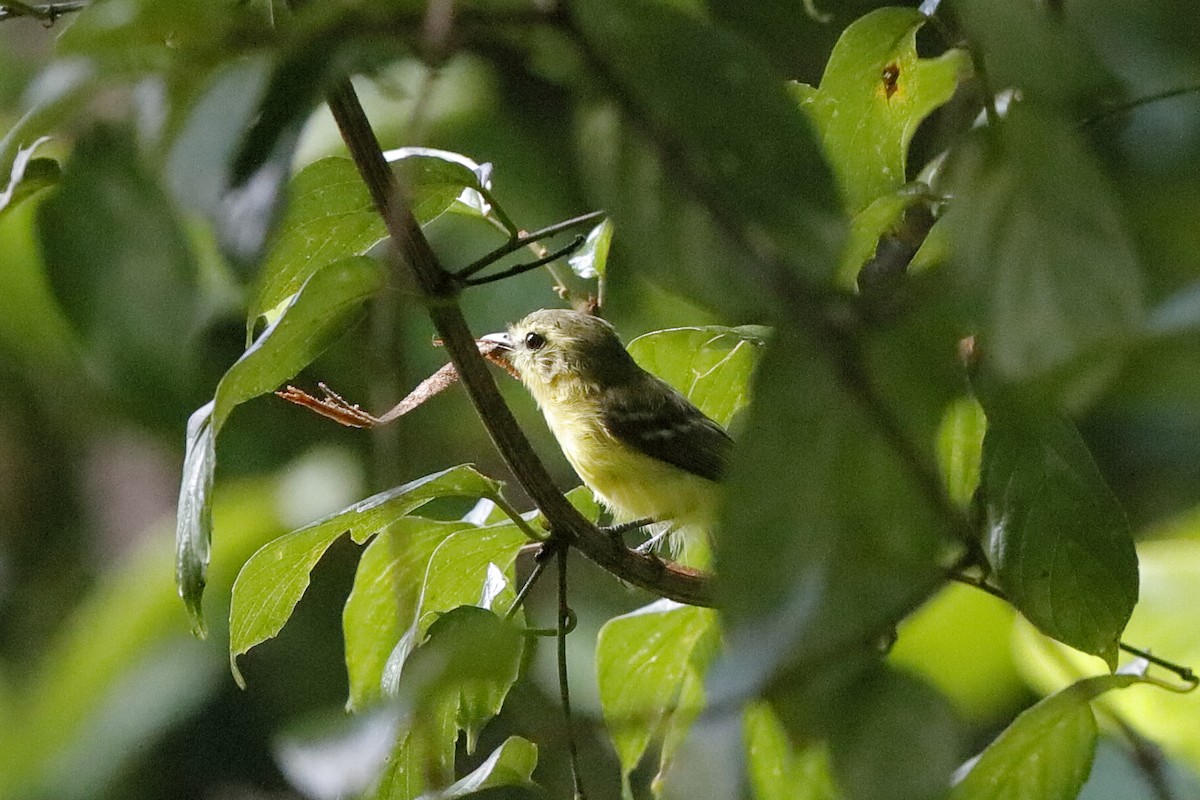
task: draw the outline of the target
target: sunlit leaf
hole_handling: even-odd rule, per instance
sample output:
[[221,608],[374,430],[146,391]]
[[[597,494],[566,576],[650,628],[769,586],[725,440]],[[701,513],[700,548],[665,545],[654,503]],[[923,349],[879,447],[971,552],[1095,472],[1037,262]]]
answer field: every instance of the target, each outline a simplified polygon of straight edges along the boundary
[[1090,654],[1099,655],[1115,668],[1118,640],[1138,598],[1138,566],[1129,524],[1118,501],[1105,483],[1079,435],[1070,422],[1049,412],[985,399],[988,429],[984,440],[981,484],[987,511],[987,533],[983,546],[997,581],[1017,608],[1044,633]]
[[464,522],[448,522],[406,516],[395,521],[366,547],[356,569],[354,583],[343,612],[345,654],[350,690],[347,706],[352,710],[362,710],[380,697],[380,684],[385,662],[416,614],[425,573],[434,551],[447,536],[470,526]]
[[412,481],[381,493],[275,540],[254,554],[243,567],[234,585],[230,613],[230,658],[235,677],[241,680],[236,667],[236,658],[258,644],[278,634],[308,586],[310,571],[334,540],[347,531],[355,542],[362,543],[384,530],[398,519],[438,497],[496,497],[499,485],[468,466],[459,466]]
[[590,231],[579,249],[568,259],[568,263],[575,274],[582,278],[588,279],[604,277],[614,228],[610,220],[605,219]]
[[1044,700],[1022,713],[1001,735],[988,746],[951,793],[951,800],[1022,800],[1033,797],[1043,800],[1074,800],[1090,772],[1096,744],[1097,725],[1090,703],[1103,692],[1139,683],[1141,679],[1134,675],[1110,675],[1083,680]]
[[6,187],[0,193],[0,215],[43,188],[53,185],[59,180],[61,173],[58,163],[52,159],[44,158],[34,158],[35,151],[51,137],[44,136],[37,139],[27,147],[18,148]]
[[641,366],[674,386],[714,420],[726,426],[748,402],[751,374],[761,355],[768,331],[752,326],[733,328],[710,326],[659,331],[636,338],[628,346],[629,352]]
[[[1200,585],[1200,518],[1192,511],[1173,520],[1174,535],[1190,537],[1139,542],[1138,551],[1142,581],[1141,596],[1122,639],[1172,661],[1195,669],[1200,666],[1200,628],[1195,623],[1194,602],[1196,587]],[[1194,722],[1200,714],[1200,691],[1182,696],[1161,691],[1141,690],[1106,696],[1105,705],[1114,709],[1122,719],[1194,770],[1200,772],[1200,729]],[[1042,692],[1052,692],[1079,678],[1107,671],[1107,664],[1052,641],[1026,624],[1018,626],[1014,647],[1017,664],[1026,680]],[[1150,665],[1148,674],[1182,685],[1174,675]]]
[[966,51],[951,49],[935,59],[918,59],[915,34],[928,19],[914,8],[881,8],[855,21],[844,30],[830,57],[818,89],[798,83],[793,86],[801,105],[817,125],[825,151],[838,179],[846,207],[856,214],[875,200],[907,183],[905,169],[908,146],[920,122],[955,93],[959,77],[969,63]]
[[311,275],[275,321],[259,335],[252,346],[227,371],[218,385],[215,396],[214,426],[218,431],[236,405],[277,388],[309,364],[361,316],[365,302],[376,294],[383,284],[382,266],[372,259],[359,256],[329,263]]
[[520,786],[533,787],[532,774],[537,765],[537,746],[518,735],[509,738],[486,759],[480,766],[444,790],[428,795],[429,800],[450,800],[490,789],[506,786]]
[[177,590],[187,608],[195,635],[203,636],[205,629],[201,604],[210,560],[211,536],[212,531],[211,498],[215,461],[215,431],[211,422],[214,403],[210,402],[193,413],[188,422],[184,460],[177,511],[176,546],[176,578]]
[[[683,682],[690,668],[693,651],[702,638],[716,635],[716,618],[711,610],[680,605],[668,600],[660,600],[636,611],[611,619],[601,628],[596,645],[596,665],[601,707],[620,762],[624,780],[635,769],[649,744],[676,709]],[[683,710],[693,717],[700,709],[692,708]]]
[[937,452],[939,465],[951,499],[964,508],[969,505],[979,484],[982,449],[987,422],[982,408],[974,398],[959,398],[946,410],[938,434]]
[[363,253],[387,235],[384,223],[374,208],[368,191],[351,160],[340,157],[327,157],[305,167],[291,180],[287,209],[268,253],[248,316],[248,324],[253,325],[257,318],[297,291],[311,275],[325,265],[346,257]]

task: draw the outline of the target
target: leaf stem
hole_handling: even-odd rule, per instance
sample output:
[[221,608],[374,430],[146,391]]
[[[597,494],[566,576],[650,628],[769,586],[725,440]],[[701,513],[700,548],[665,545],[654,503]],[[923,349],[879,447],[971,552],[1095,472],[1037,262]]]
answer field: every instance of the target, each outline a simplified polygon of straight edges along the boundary
[[[1153,655],[1149,652],[1128,644],[1122,641],[1118,641],[1118,648],[1125,652],[1171,672],[1190,685],[1188,692],[1200,685],[1200,679],[1191,668]],[[958,571],[953,570],[947,573],[947,579],[971,586],[1007,603],[1013,605],[1011,600],[1004,591],[988,583],[983,579],[970,576]]]
[[576,800],[586,800],[586,795],[582,784],[578,748],[574,732],[571,713],[566,644],[566,638],[573,614],[568,605],[567,557],[570,548],[561,546],[556,549],[558,572],[558,589],[557,660],[560,694],[562,706]]

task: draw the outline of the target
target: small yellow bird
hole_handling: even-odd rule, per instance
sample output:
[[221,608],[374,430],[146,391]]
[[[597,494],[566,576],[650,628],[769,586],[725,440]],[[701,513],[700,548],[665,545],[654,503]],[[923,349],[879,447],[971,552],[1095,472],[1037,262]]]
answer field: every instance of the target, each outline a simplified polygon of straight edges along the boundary
[[533,396],[569,462],[588,487],[619,523],[648,519],[660,524],[648,546],[670,533],[672,550],[680,560],[693,566],[708,566],[708,533],[714,521],[720,482],[727,468],[734,444],[725,430],[664,381],[642,369],[626,351],[611,324],[595,316],[571,310],[539,310],[510,326],[506,334],[492,334],[484,339],[497,343],[506,360]]

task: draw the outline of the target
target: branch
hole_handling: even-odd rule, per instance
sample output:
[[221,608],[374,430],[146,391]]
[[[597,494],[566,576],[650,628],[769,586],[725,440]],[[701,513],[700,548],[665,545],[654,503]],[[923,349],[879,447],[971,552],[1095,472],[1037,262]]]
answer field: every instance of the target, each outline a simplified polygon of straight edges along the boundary
[[81,11],[89,5],[90,0],[68,0],[70,1],[35,6],[20,2],[8,2],[0,4],[0,21],[12,18],[23,17],[38,19],[51,26],[64,14]]
[[[1118,641],[1118,648],[1123,651],[1173,673],[1181,679],[1191,685],[1191,690],[1200,685],[1200,679],[1191,668],[1153,655],[1149,652],[1128,644],[1122,641]],[[947,579],[974,587],[1014,607],[1013,602],[1003,590],[986,582],[986,580],[974,578],[957,571],[950,571],[947,575]]]
[[481,357],[456,299],[462,283],[443,269],[411,211],[410,204],[383,157],[380,146],[348,79],[342,80],[327,93],[328,104],[351,155],[387,227],[393,246],[394,265],[406,282],[413,282],[478,414],[506,464],[548,521],[549,529],[614,576],[666,598],[691,605],[712,606],[714,601],[710,576],[701,572],[636,554],[586,520],[562,495],[528,442],[499,393],[492,376]]

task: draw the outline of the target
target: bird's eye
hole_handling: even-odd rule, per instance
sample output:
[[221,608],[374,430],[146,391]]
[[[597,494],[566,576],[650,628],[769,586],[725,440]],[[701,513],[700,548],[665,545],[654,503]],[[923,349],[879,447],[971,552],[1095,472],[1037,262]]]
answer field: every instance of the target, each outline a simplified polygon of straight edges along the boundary
[[540,334],[535,332],[530,332],[525,336],[524,341],[525,346],[530,350],[535,351],[540,349],[545,345],[546,341],[544,337]]

